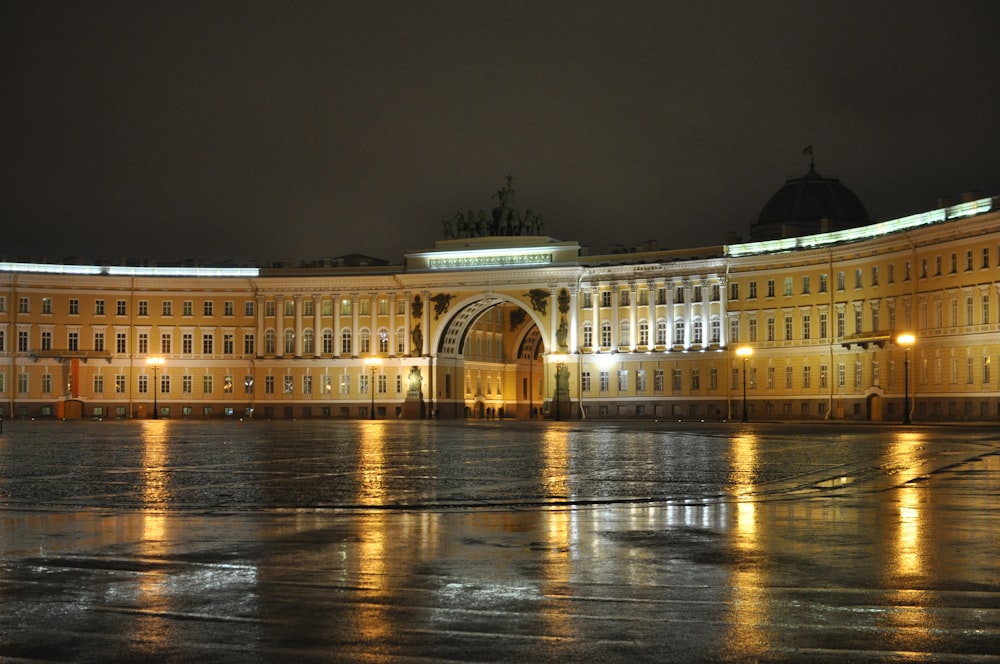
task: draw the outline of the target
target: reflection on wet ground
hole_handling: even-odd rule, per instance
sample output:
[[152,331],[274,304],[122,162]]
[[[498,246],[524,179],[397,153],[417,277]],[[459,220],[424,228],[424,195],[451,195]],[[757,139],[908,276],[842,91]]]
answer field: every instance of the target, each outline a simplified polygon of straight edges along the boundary
[[514,661],[1000,661],[1000,559],[996,524],[1000,515],[1000,435],[988,428],[859,427],[831,425],[475,422],[263,422],[201,423],[147,422],[7,422],[0,440],[0,659],[40,661]]

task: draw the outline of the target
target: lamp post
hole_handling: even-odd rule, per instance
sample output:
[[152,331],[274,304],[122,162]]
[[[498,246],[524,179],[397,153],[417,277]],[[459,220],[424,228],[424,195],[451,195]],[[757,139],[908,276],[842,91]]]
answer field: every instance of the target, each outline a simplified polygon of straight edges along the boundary
[[554,353],[549,356],[550,361],[555,365],[555,389],[554,393],[555,401],[555,421],[561,421],[561,409],[560,378],[562,371],[566,365],[567,359],[566,355],[559,353]]
[[165,364],[165,359],[160,356],[147,357],[146,361],[147,365],[152,369],[154,378],[152,387],[153,393],[153,419],[159,419],[158,404],[157,400],[158,384],[157,378],[158,370]]
[[736,353],[742,360],[743,386],[742,419],[743,422],[748,422],[747,385],[747,361],[753,353],[753,349],[748,346],[742,346],[736,349]]
[[903,333],[897,336],[897,343],[904,348],[904,398],[902,424],[906,425],[911,424],[910,411],[909,382],[909,352],[910,348],[915,342],[915,336],[911,333]]
[[371,368],[371,380],[369,387],[371,398],[370,415],[369,420],[375,420],[375,384],[376,372],[382,361],[380,357],[370,357],[365,359],[365,365]]

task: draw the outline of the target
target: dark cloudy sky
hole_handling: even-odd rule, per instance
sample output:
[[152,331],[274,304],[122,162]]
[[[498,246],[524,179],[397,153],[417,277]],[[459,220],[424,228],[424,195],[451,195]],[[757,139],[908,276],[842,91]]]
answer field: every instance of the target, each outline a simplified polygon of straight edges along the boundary
[[933,208],[937,197],[973,190],[1000,195],[1000,2],[851,2],[581,2],[425,1],[418,2],[250,1],[7,1],[0,20],[1,256],[57,259],[64,256],[232,259],[311,259],[358,252],[400,261],[405,250],[430,247],[440,236],[440,220],[470,209],[489,209],[508,172],[513,175],[518,207],[543,214],[548,235],[589,245],[593,254],[651,239],[671,248],[722,243],[726,230],[746,235],[750,221],[787,177],[807,170],[801,148],[813,143],[819,172],[839,176],[880,220]]

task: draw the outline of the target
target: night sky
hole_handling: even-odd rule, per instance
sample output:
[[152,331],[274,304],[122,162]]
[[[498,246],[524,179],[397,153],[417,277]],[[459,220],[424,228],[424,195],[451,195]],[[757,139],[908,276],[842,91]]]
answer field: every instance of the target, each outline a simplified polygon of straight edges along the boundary
[[967,190],[1000,195],[1000,2],[666,2],[343,2],[7,1],[0,21],[2,152],[0,255],[7,259],[99,259],[308,260],[357,252],[400,262],[405,250],[431,247],[441,236],[441,221],[460,211],[490,209],[506,175],[513,174],[517,208],[542,214],[547,235],[587,245],[594,254],[651,240],[671,249],[723,243],[728,230],[747,237],[750,222],[785,179],[807,171],[803,147],[813,144],[817,170],[838,177],[862,199],[875,220],[932,209],[941,195],[959,199]]

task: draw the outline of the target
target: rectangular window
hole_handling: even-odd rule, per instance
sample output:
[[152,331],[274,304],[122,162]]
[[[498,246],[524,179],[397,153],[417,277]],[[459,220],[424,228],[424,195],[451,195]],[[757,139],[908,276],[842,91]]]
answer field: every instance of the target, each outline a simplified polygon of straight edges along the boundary
[[161,334],[161,348],[160,352],[163,354],[170,354],[172,351],[172,336],[170,332],[165,332]]
[[807,275],[802,277],[802,294],[810,294],[810,276]]
[[203,333],[203,345],[202,354],[212,354],[214,351],[214,335],[211,333]]
[[784,280],[784,296],[793,296],[793,277],[786,277]]
[[618,390],[621,392],[626,392],[628,389],[628,370],[619,370],[618,375]]
[[18,312],[22,314],[30,313],[29,308],[30,301],[28,297],[20,297],[18,305]]
[[794,370],[792,366],[786,366],[784,373],[784,385],[785,389],[791,389],[793,386],[793,370]]
[[[79,299],[75,298],[71,298],[69,301],[69,314],[74,315],[78,315],[80,307],[79,306]],[[50,303],[50,311],[47,313],[51,313],[51,300]]]
[[253,355],[255,352],[255,338],[253,333],[244,333],[244,348],[243,352],[247,355]]
[[124,394],[126,391],[126,377],[122,374],[118,374],[115,378],[115,392],[118,394]]
[[349,374],[341,374],[339,378],[339,393],[342,395],[350,395],[350,383],[351,383]]
[[811,388],[811,368],[808,364],[802,367],[802,387],[805,389]]
[[79,333],[75,331],[68,332],[68,349],[72,351],[79,351]]
[[654,369],[654,391],[659,392],[663,392],[664,388],[664,371],[661,369]]
[[209,395],[213,393],[214,389],[214,381],[212,375],[203,375],[203,394]]
[[769,279],[766,284],[767,288],[767,293],[766,297],[771,298],[775,297],[775,280]]
[[609,372],[605,370],[601,370],[599,374],[599,392],[608,392],[610,384]]
[[138,300],[138,316],[148,316],[148,306],[149,304],[147,300]]
[[749,292],[748,299],[756,299],[757,295],[757,281],[749,281]]
[[611,292],[606,290],[601,292],[601,307],[611,307]]
[[784,315],[784,337],[785,341],[793,339],[793,317],[790,315]]
[[148,393],[148,385],[149,377],[144,374],[139,376],[138,375],[137,389],[138,393],[143,394]]
[[105,315],[105,301],[102,299],[96,299],[95,302],[95,315],[100,316]]
[[127,316],[127,304],[126,300],[120,299],[116,301],[116,316]]
[[739,300],[739,286],[738,282],[732,282],[730,285],[730,300]]
[[172,301],[168,300],[164,300],[161,304],[162,310],[162,316],[172,316]]
[[234,377],[231,375],[225,375],[223,382],[223,390],[224,394],[232,394],[234,390]]
[[682,373],[681,369],[676,368],[672,370],[672,390],[675,392],[680,392],[682,389]]
[[42,383],[41,388],[43,394],[52,394],[52,375],[47,373],[42,375],[41,382]]
[[244,303],[244,316],[249,317],[254,317],[254,302],[251,300],[246,300]]
[[193,316],[193,300],[186,300],[182,302],[182,315],[188,317]]
[[193,333],[182,333],[182,353],[187,354],[193,353]]
[[811,316],[808,314],[802,314],[802,338],[805,340],[809,340],[811,337]]
[[[234,316],[234,301],[224,301],[224,311],[223,315],[229,317]],[[312,302],[308,300],[307,304],[312,304]],[[309,312],[310,314],[313,312]]]
[[52,332],[48,330],[43,330],[41,333],[41,350],[46,351],[52,350]]
[[590,392],[591,388],[591,375],[590,371],[582,371],[581,374],[581,391],[586,392]]
[[190,374],[186,374],[182,376],[182,392],[185,394],[193,394],[193,378]]
[[265,376],[265,394],[275,394],[275,376]]
[[312,375],[304,375],[302,379],[302,394],[312,394]]
[[104,332],[94,332],[94,350],[102,353],[105,349],[105,336]]
[[235,335],[231,333],[224,333],[223,338],[223,354],[233,354],[235,351]]
[[214,312],[214,304],[212,300],[207,300],[203,302],[203,315],[207,317],[213,316]]
[[641,369],[636,371],[636,392],[645,392],[646,388],[646,371]]

